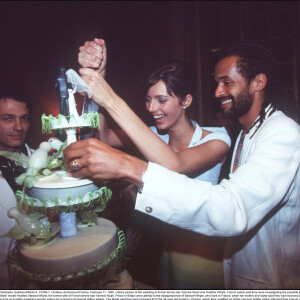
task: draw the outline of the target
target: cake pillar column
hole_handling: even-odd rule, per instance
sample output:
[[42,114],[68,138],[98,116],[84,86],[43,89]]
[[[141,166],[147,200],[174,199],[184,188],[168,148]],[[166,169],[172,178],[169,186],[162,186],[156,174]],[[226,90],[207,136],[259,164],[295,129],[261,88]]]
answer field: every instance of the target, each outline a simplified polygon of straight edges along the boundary
[[[59,217],[60,221],[60,234],[62,238],[69,238],[75,236],[77,233],[77,227],[76,214],[75,212],[72,212],[68,213],[60,213]],[[76,128],[67,128],[69,129],[65,129],[67,136],[67,144],[69,145],[72,143],[77,141],[76,134]]]
[[62,238],[69,238],[74,236],[77,234],[77,230],[76,213],[74,212],[70,212],[72,213],[60,213],[59,217],[60,221],[60,234]]
[[70,145],[72,143],[77,141],[76,134],[76,129],[74,128],[68,128],[70,129],[65,129],[67,136],[67,144]]

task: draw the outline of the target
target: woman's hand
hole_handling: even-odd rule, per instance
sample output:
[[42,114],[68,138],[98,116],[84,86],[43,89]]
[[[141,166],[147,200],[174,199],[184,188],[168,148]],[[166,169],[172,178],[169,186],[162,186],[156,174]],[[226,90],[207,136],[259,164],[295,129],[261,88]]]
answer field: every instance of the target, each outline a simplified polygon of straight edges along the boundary
[[119,97],[108,84],[100,74],[96,71],[89,68],[80,68],[79,72],[82,78],[90,87],[92,89],[93,95],[91,98],[99,105],[105,108],[106,108],[120,99]]
[[78,59],[78,63],[83,67],[88,68],[92,68],[96,70],[101,76],[105,77],[106,72],[107,56],[107,50],[106,45],[104,40],[96,38],[92,41],[86,41],[83,46],[79,47]]

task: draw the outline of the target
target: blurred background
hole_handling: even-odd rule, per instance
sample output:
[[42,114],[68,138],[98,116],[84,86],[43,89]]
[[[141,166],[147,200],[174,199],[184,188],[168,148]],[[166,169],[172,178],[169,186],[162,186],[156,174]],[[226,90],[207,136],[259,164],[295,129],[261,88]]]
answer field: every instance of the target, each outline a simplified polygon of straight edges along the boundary
[[28,88],[33,104],[32,124],[29,143],[34,149],[46,136],[42,135],[40,118],[43,113],[57,115],[59,110],[57,93],[54,86],[58,73],[59,67],[71,68],[77,71],[79,67],[77,60],[78,49],[85,41],[98,37],[106,40],[108,52],[107,80],[114,90],[149,124],[150,120],[144,106],[144,96],[142,90],[143,80],[152,68],[165,61],[172,59],[181,59],[190,63],[197,69],[199,81],[197,118],[201,125],[212,125],[216,123],[216,107],[213,100],[214,83],[212,78],[213,66],[213,54],[222,46],[240,41],[249,41],[261,43],[271,49],[280,63],[281,82],[285,91],[295,106],[299,107],[300,33],[300,1],[141,1],[0,1],[1,64],[0,83],[4,85],[13,82],[20,82]]

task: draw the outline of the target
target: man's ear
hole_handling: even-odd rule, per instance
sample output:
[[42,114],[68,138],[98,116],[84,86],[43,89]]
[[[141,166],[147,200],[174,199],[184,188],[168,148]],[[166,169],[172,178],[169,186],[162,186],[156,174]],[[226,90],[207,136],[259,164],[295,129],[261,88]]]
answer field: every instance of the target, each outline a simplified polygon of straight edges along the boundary
[[253,90],[256,91],[260,91],[264,89],[266,87],[267,83],[267,78],[266,74],[262,73],[261,73],[257,75],[256,76],[253,80],[252,82]]
[[190,94],[186,95],[186,96],[182,102],[182,105],[184,109],[190,106],[193,100],[193,98],[191,94]]

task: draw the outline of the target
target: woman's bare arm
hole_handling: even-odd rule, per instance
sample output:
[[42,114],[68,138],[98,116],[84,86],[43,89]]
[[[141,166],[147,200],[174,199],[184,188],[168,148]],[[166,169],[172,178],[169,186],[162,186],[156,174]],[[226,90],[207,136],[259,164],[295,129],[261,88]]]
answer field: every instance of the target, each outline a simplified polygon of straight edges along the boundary
[[208,170],[219,162],[223,160],[229,148],[225,142],[217,140],[210,141],[198,146],[183,150],[179,152],[175,152],[171,147],[164,142],[154,133],[147,126],[131,109],[124,100],[119,97],[99,74],[90,69],[85,68],[79,70],[82,77],[89,85],[92,89],[94,94],[93,99],[96,103],[105,108],[110,115],[136,146],[148,161],[154,162],[177,172],[186,174],[198,170]]

